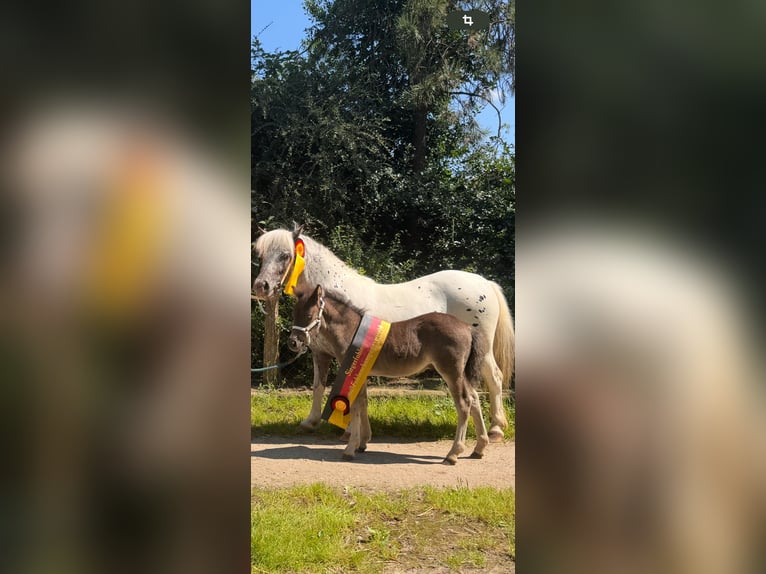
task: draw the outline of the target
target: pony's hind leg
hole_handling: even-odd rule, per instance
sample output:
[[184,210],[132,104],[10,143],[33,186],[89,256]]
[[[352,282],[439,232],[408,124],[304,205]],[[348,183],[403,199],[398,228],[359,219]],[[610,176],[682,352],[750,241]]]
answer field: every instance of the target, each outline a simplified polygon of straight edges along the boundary
[[445,458],[444,463],[453,465],[457,463],[458,455],[462,453],[465,449],[465,443],[470,405],[470,397],[467,393],[465,388],[467,383],[462,376],[454,383],[450,384],[449,379],[447,382],[453,397],[458,416],[458,421],[455,438],[451,449]]
[[487,387],[489,393],[491,425],[488,434],[490,442],[502,442],[504,435],[504,430],[508,425],[502,400],[502,374],[491,352],[486,355],[482,368],[482,377]]
[[469,392],[471,396],[471,406],[470,410],[472,419],[473,419],[477,437],[476,446],[470,458],[483,458],[484,451],[489,443],[489,438],[486,427],[484,422],[478,393],[475,388],[471,387]]
[[312,352],[314,370],[312,403],[310,414],[300,423],[300,427],[305,430],[312,431],[316,430],[319,426],[321,422],[322,401],[324,397],[325,385],[332,357],[323,353],[317,352]]

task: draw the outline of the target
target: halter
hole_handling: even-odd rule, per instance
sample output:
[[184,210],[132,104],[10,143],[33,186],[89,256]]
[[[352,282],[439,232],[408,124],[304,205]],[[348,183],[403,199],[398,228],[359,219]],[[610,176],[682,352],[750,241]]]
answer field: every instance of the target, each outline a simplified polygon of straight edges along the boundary
[[293,325],[291,330],[296,330],[301,332],[305,334],[306,340],[306,347],[310,346],[311,341],[310,332],[312,330],[320,325],[323,313],[325,306],[325,301],[322,295],[319,300],[319,310],[317,316],[310,324],[305,327],[302,327]]

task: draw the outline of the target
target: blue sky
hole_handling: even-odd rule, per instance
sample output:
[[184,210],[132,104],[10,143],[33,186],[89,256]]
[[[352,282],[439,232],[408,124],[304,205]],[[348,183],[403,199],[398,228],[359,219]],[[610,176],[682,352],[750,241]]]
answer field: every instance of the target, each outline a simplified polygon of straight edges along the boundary
[[[302,0],[251,0],[251,36],[258,35],[265,49],[271,51],[278,49],[285,50],[298,48],[304,36],[304,30],[311,24],[303,8]],[[510,125],[510,129],[504,132],[505,140],[515,145],[515,101],[514,97],[509,97],[501,111],[502,122]],[[495,134],[497,130],[497,113],[488,105],[479,115],[477,119],[480,125],[491,134]],[[497,101],[498,106],[502,105]]]

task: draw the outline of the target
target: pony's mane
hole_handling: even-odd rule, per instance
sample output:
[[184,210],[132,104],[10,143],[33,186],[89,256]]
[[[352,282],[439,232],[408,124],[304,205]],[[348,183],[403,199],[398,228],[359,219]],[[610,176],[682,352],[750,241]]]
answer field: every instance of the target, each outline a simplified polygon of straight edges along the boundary
[[[338,303],[349,306],[355,311],[363,315],[367,311],[351,302],[348,298],[348,294],[333,288],[334,277],[341,276],[345,278],[345,285],[349,286],[352,282],[355,287],[351,292],[358,294],[368,289],[368,285],[376,283],[370,278],[363,276],[346,264],[327,248],[312,238],[301,233],[301,238],[306,246],[304,276],[306,284],[313,286],[321,284],[326,295]],[[254,247],[256,254],[262,259],[267,254],[272,252],[281,253],[287,252],[294,255],[294,232],[286,229],[277,229],[265,233],[256,240]]]
[[349,307],[354,311],[362,316],[367,313],[367,309],[360,307],[355,304],[345,295],[341,293],[328,291],[323,288],[324,294],[324,299],[329,299],[338,304]]
[[306,245],[306,269],[304,272],[311,278],[312,282],[318,284],[322,282],[323,277],[315,277],[313,273],[316,269],[316,265],[311,265],[312,260],[320,260],[318,259],[330,260],[332,264],[345,271],[362,276],[356,271],[340,259],[331,251],[323,245],[310,237],[305,235],[300,235]]
[[260,258],[266,253],[274,249],[281,251],[285,250],[292,251],[294,245],[291,231],[283,229],[276,229],[263,234],[255,241],[254,248],[256,253]]
[[[360,307],[352,302],[346,295],[338,292],[329,292],[323,289],[323,296],[325,300],[329,300],[336,304],[348,307],[355,312],[363,316],[367,311],[367,309]],[[296,297],[301,298],[307,297],[312,294],[313,294],[314,290],[299,291],[296,287],[295,293]]]
[[[314,285],[322,283],[327,278],[317,274],[318,268],[313,262],[321,260],[327,265],[328,263],[341,272],[357,275],[360,281],[367,281],[374,282],[371,278],[365,277],[359,274],[323,245],[307,235],[300,234],[306,245],[306,266],[304,272],[309,283]],[[286,229],[277,229],[265,233],[258,238],[254,245],[255,252],[260,257],[272,250],[294,252],[294,245],[293,232]],[[325,291],[330,292],[333,288],[326,286]]]

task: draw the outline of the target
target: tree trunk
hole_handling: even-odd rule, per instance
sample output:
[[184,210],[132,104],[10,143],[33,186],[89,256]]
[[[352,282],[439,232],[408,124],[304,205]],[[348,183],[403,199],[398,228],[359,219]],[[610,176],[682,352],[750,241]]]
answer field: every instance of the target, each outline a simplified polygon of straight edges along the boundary
[[[269,366],[277,364],[279,360],[279,336],[277,327],[277,323],[279,304],[279,297],[268,297],[264,302],[266,313],[264,321],[264,347],[263,358],[264,366]],[[278,369],[271,369],[264,372],[264,382],[268,385],[275,385],[278,381]]]

